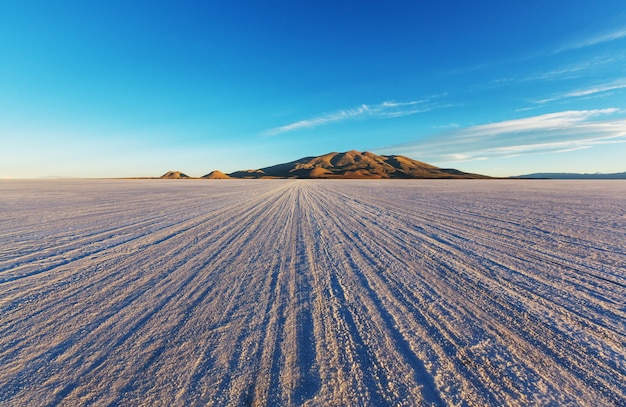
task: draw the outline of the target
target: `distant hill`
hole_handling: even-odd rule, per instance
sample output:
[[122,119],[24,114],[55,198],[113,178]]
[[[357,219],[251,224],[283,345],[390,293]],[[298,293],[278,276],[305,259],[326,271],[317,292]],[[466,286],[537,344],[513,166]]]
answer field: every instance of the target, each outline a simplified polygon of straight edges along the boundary
[[515,176],[509,178],[539,179],[626,179],[626,172],[620,172],[622,173],[600,174],[572,173],[537,173]]
[[179,171],[168,171],[159,178],[164,179],[187,179],[192,178],[187,175]]
[[227,175],[220,171],[216,170],[205,175],[201,177],[204,179],[230,179],[231,177]]
[[369,152],[360,152],[354,150],[341,153],[334,152],[319,156],[306,157],[290,162],[254,170],[238,171],[228,174],[232,178],[246,178],[250,179],[265,178],[302,178],[306,179],[333,178],[379,179],[387,178],[406,179],[426,178],[431,179],[459,179],[490,178],[482,175],[467,173],[453,169],[444,169],[399,155],[379,155]]

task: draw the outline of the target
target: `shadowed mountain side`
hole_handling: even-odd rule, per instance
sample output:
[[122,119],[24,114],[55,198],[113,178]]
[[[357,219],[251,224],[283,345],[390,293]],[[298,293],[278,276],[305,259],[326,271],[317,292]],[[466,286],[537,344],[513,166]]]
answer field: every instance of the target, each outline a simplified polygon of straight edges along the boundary
[[187,179],[192,178],[187,175],[179,171],[168,171],[159,178],[164,179]]
[[233,178],[254,179],[261,178],[265,175],[262,170],[253,170],[249,169],[251,170],[244,170],[238,171],[228,174],[229,178]]
[[490,178],[482,175],[467,173],[453,169],[444,169],[399,155],[379,155],[369,152],[360,152],[352,150],[343,153],[332,152],[318,157],[306,157],[290,162],[254,170],[238,171],[228,175],[233,178],[341,178],[374,179],[390,178],[403,179],[428,178],[463,178],[467,179],[474,178]]

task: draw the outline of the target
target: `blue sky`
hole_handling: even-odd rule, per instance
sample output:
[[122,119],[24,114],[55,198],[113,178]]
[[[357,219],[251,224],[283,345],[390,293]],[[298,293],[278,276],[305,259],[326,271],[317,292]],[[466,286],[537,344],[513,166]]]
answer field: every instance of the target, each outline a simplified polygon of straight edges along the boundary
[[7,0],[0,3],[0,178],[157,176],[172,168],[199,177],[216,168],[226,172],[260,167],[332,151],[367,150],[381,154],[399,154],[440,166],[499,176],[539,172],[626,172],[626,3],[619,1],[438,1],[355,2],[337,1],[51,1]]

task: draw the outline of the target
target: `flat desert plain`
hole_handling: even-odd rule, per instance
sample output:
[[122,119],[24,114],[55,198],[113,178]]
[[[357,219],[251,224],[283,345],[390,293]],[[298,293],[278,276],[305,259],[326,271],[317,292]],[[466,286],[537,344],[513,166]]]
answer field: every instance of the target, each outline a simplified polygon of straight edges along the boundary
[[326,406],[503,405],[626,405],[626,181],[426,180],[404,181],[313,180],[51,180],[0,182],[0,406],[96,405],[101,406],[286,405]]

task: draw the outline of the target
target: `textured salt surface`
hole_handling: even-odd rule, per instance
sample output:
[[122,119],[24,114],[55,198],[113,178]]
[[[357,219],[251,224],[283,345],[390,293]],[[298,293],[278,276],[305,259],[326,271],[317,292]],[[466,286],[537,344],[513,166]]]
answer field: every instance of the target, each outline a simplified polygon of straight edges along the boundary
[[0,181],[0,405],[312,405],[626,405],[626,181],[256,181],[70,180],[66,181]]

